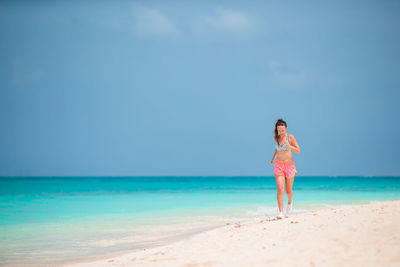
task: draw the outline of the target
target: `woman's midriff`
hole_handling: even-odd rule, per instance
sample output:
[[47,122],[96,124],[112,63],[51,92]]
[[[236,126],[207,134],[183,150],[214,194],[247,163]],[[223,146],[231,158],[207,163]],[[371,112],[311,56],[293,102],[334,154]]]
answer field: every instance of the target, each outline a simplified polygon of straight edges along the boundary
[[292,152],[290,151],[279,151],[281,152],[277,152],[277,159],[281,161],[287,162],[291,162],[294,161],[292,156]]

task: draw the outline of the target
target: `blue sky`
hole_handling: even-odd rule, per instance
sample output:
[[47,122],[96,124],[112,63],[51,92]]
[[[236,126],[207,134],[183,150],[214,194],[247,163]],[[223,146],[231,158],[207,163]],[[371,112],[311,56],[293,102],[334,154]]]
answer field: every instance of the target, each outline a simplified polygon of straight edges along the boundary
[[301,154],[293,154],[299,175],[400,175],[398,154],[400,130],[399,124],[400,54],[400,2],[394,1],[103,1],[0,1],[0,175],[5,176],[130,176],[151,175],[204,176],[273,175],[273,168],[269,164],[274,152],[272,133],[276,119],[281,117],[288,122],[288,133],[294,134],[302,150]]

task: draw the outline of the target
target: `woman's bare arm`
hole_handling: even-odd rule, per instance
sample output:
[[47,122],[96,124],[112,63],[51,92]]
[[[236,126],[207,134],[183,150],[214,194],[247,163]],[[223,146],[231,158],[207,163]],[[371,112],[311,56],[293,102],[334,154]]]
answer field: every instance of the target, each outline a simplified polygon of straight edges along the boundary
[[296,153],[300,154],[301,151],[299,146],[294,136],[293,135],[289,135],[289,143],[288,145],[290,149]]
[[273,164],[274,161],[277,154],[277,151],[276,148],[272,159],[270,163]]

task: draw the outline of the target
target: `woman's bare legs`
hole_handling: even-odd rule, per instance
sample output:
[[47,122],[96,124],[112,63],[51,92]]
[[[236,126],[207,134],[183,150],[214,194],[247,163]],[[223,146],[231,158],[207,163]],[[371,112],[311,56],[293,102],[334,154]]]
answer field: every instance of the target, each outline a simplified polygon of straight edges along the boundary
[[286,193],[288,197],[288,204],[291,204],[292,203],[293,195],[293,191],[292,189],[294,180],[294,176],[290,178],[285,177],[287,178],[285,179],[286,187]]
[[275,178],[277,186],[277,198],[279,210],[281,212],[283,212],[284,200],[284,191],[285,179],[284,175],[275,175]]

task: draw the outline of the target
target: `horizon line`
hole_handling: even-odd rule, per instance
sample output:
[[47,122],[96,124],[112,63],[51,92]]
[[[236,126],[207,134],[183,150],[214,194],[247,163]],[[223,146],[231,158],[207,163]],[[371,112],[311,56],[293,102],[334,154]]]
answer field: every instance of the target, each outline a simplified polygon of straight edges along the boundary
[[[53,177],[58,178],[78,178],[83,177],[102,178],[113,177],[124,178],[147,177],[274,177],[274,175],[259,176],[255,175],[235,175],[231,176],[227,175],[228,176],[222,175],[208,175],[204,176],[198,175],[180,175],[176,176],[172,175],[136,175],[132,176],[124,175],[119,176],[107,175],[109,176],[102,175],[96,176],[98,175],[89,175],[85,176],[75,175],[68,176],[62,175],[58,175],[54,176],[46,175],[41,176],[39,175],[27,176],[22,175],[20,176],[0,176],[0,178],[19,178],[23,177],[30,178],[28,177],[35,178],[41,178],[39,177],[49,178]],[[332,177],[400,177],[400,175],[305,175],[300,177]],[[298,177],[300,176],[296,176],[294,178]]]

